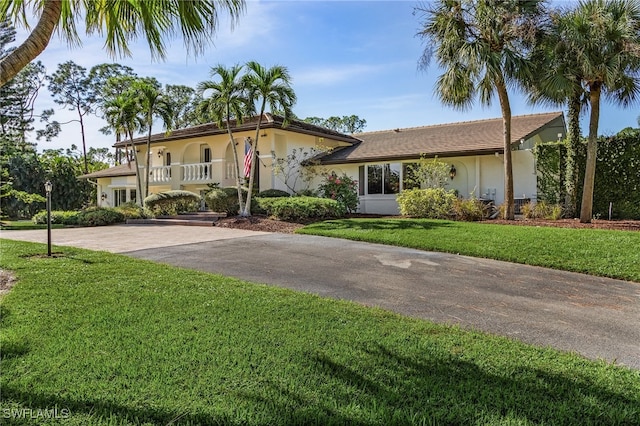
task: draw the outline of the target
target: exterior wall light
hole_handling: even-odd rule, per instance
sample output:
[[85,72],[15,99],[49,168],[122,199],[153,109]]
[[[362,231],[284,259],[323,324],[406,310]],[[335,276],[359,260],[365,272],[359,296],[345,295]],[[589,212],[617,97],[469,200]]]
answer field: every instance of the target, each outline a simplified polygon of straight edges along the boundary
[[450,178],[452,181],[455,177],[457,173],[457,171],[454,165],[451,165],[451,167],[449,173]]

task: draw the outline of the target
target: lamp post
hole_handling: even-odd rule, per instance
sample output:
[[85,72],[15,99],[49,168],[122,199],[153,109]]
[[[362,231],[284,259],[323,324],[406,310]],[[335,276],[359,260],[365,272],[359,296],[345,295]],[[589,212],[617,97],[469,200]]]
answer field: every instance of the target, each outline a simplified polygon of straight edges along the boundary
[[46,195],[47,215],[47,255],[51,258],[51,198],[52,184],[50,181],[46,181],[45,186]]

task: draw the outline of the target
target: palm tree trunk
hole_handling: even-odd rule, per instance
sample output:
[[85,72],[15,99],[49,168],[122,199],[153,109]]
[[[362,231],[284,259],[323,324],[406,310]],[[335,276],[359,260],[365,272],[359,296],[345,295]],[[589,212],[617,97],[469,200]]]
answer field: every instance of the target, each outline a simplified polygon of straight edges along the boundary
[[576,161],[577,161],[577,152],[581,136],[579,118],[581,109],[580,100],[580,94],[578,93],[569,100],[568,111],[569,130],[568,139],[568,144],[566,149],[565,176],[565,213],[567,217],[575,217],[577,210],[577,181],[578,177]]
[[152,119],[149,122],[149,127],[146,146],[147,146],[146,158],[145,179],[145,197],[148,196],[149,190],[149,184],[150,162],[150,152],[152,128]]
[[512,165],[511,144],[511,109],[507,90],[504,82],[500,81],[496,85],[503,117],[503,137],[504,159],[504,189],[505,205],[504,220],[515,220],[514,195],[514,189]]
[[87,158],[86,141],[84,126],[83,117],[79,108],[78,106],[77,110],[79,115],[79,121],[81,129],[81,133],[83,150],[84,169],[84,173],[87,174],[88,172],[88,162]]
[[60,19],[62,8],[62,2],[59,0],[51,0],[43,2],[42,14],[34,29],[25,41],[21,45],[0,61],[0,87],[5,85],[10,80],[45,49],[49,42],[53,32],[57,26]]
[[580,223],[590,223],[592,219],[593,209],[593,198],[595,179],[595,175],[597,152],[597,135],[599,118],[601,85],[597,83],[590,86],[590,103],[591,111],[590,115],[589,132],[587,147],[587,154],[580,216]]
[[240,178],[240,173],[239,160],[236,145],[234,140],[232,131],[230,125],[230,117],[231,116],[227,115],[227,129],[231,144],[233,152],[236,171],[236,183],[238,199],[239,207],[238,215],[242,212],[244,208],[242,197],[241,183]]
[[246,217],[251,216],[251,205],[252,193],[254,182],[254,176],[255,174],[254,167],[256,167],[257,157],[257,150],[260,131],[262,118],[266,107],[266,100],[263,100],[258,121],[256,128],[256,136],[252,144],[252,160],[250,170],[250,175],[248,191],[247,198],[244,211],[241,215]]
[[135,163],[136,182],[138,195],[137,197],[137,203],[140,207],[144,207],[144,199],[142,196],[142,189],[140,173],[140,162],[139,164],[136,148],[133,141],[133,132],[129,130],[129,137],[132,148],[133,155]]

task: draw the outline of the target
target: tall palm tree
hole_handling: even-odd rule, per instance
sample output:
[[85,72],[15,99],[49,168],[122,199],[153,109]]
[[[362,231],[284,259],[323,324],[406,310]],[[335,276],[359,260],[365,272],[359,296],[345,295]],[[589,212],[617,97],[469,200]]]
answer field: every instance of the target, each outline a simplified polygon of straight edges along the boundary
[[235,119],[236,125],[240,124],[246,116],[253,112],[253,106],[247,97],[243,78],[239,75],[244,67],[237,64],[230,68],[219,65],[211,68],[210,75],[214,78],[219,78],[219,81],[210,80],[198,83],[197,89],[200,95],[204,97],[198,108],[200,114],[216,123],[219,128],[226,127],[234,157],[237,190],[239,206],[239,214],[244,209],[239,161],[236,144],[234,140],[231,121]]
[[135,0],[121,1],[93,0],[15,0],[0,2],[0,16],[9,17],[13,24],[26,24],[25,10],[32,8],[40,15],[38,22],[24,43],[0,61],[0,86],[4,85],[46,48],[55,29],[72,45],[80,45],[80,39],[75,22],[84,21],[87,35],[96,34],[105,34],[106,38],[105,46],[108,53],[113,57],[130,55],[129,43],[144,34],[154,57],[164,59],[167,51],[166,44],[167,38],[176,34],[181,35],[188,50],[197,54],[202,52],[206,44],[212,40],[218,23],[218,12],[221,8],[227,11],[234,21],[238,19],[245,6],[245,0],[194,0],[188,1],[178,0],[152,1]]
[[142,114],[141,120],[147,130],[145,176],[145,190],[141,197],[143,200],[149,195],[149,177],[150,169],[151,137],[154,118],[159,118],[162,120],[165,130],[170,131],[172,127],[171,110],[171,104],[160,89],[160,84],[154,79],[141,79],[136,81],[132,88],[137,94],[137,99],[140,104],[140,111]]
[[538,21],[543,15],[543,2],[514,0],[503,1],[491,0],[438,0],[432,7],[416,9],[426,18],[418,35],[430,42],[421,59],[421,68],[428,68],[432,55],[436,58],[438,64],[445,71],[436,81],[436,92],[444,104],[464,110],[472,105],[474,97],[478,95],[482,104],[490,104],[496,93],[499,100],[503,121],[505,219],[513,220],[515,215],[511,144],[511,109],[508,88],[533,77],[533,66],[527,55],[536,38]]
[[246,204],[240,216],[251,216],[250,208],[255,174],[254,170],[257,165],[257,150],[261,126],[267,104],[271,111],[280,110],[284,113],[284,124],[286,124],[291,114],[291,110],[296,101],[296,96],[291,86],[291,78],[286,67],[277,65],[267,69],[255,61],[251,61],[246,64],[248,72],[244,77],[244,82],[248,95],[249,101],[253,104],[259,103],[258,122],[256,126],[256,134],[251,147],[252,158],[250,167],[248,191]]
[[597,140],[601,97],[605,97],[623,106],[628,106],[637,100],[640,95],[640,0],[588,0],[580,3],[574,12],[570,14],[563,35],[577,53],[577,62],[574,73],[568,72],[575,77],[579,78],[586,93],[590,109],[589,128],[587,147],[587,155],[580,213],[580,221],[587,224],[592,220],[593,199],[597,152]]
[[578,68],[579,47],[574,45],[566,36],[566,28],[571,25],[571,11],[563,10],[557,10],[552,13],[547,26],[541,39],[533,51],[532,60],[536,67],[535,78],[526,82],[529,100],[534,103],[568,107],[568,121],[567,148],[564,173],[565,213],[569,216],[577,215],[577,189],[578,185],[577,156],[578,148],[581,141],[580,116],[587,99]]
[[[105,102],[103,107],[105,120],[117,135],[123,135],[128,138],[135,164],[137,191],[136,203],[142,207],[143,203],[141,179],[139,169],[140,164],[135,147],[133,143],[133,134],[145,124],[140,119],[140,106],[133,91],[128,91]],[[128,161],[130,158],[127,145],[125,145],[126,156]]]

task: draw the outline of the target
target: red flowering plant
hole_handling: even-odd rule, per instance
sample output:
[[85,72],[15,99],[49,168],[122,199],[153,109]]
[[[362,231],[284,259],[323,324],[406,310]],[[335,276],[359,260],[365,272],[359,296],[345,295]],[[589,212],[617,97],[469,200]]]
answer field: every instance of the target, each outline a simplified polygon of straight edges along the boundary
[[330,198],[336,200],[346,213],[352,213],[356,211],[359,202],[358,193],[358,182],[347,175],[343,173],[340,177],[334,172],[332,172],[325,176],[318,189],[320,195],[325,198]]

